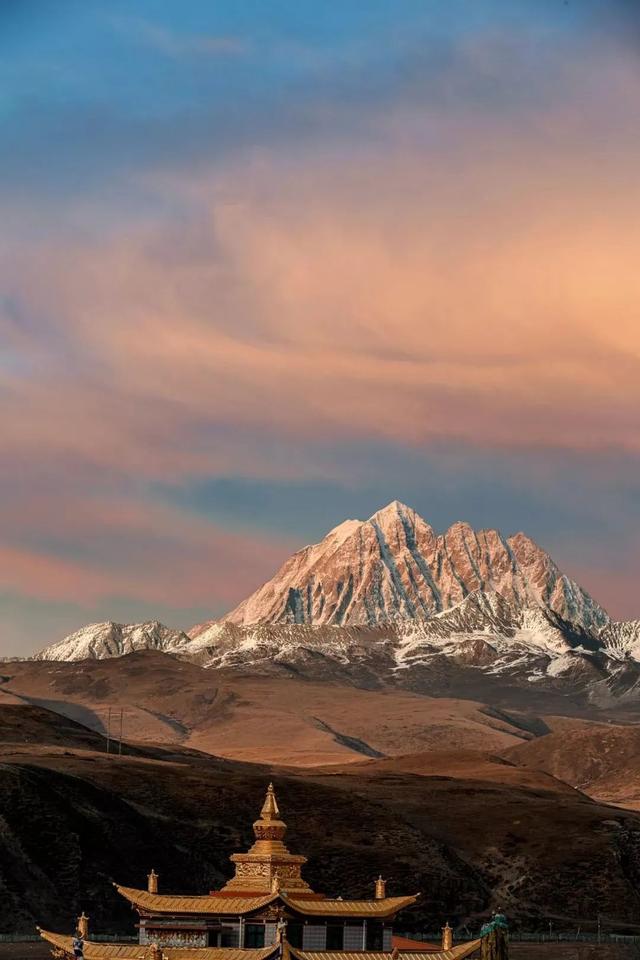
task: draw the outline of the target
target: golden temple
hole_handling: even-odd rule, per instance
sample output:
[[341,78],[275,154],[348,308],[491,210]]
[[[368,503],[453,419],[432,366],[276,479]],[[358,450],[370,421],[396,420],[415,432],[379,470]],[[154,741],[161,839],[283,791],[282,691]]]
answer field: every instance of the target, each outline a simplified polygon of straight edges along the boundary
[[444,927],[442,949],[435,952],[394,949],[392,923],[399,911],[415,903],[419,895],[387,897],[385,881],[380,877],[375,881],[373,899],[365,900],[332,899],[313,891],[301,874],[307,858],[290,853],[284,842],[286,826],[281,817],[273,786],[269,784],[259,817],[253,825],[255,841],[248,851],[231,855],[235,875],[220,889],[198,897],[159,893],[159,877],[152,869],[145,890],[115,884],[116,888],[138,914],[138,943],[103,943],[89,939],[89,920],[83,913],[76,923],[75,937],[39,929],[41,936],[50,943],[55,960],[235,960],[356,960],[461,960],[479,949],[481,940],[453,946],[451,927]]

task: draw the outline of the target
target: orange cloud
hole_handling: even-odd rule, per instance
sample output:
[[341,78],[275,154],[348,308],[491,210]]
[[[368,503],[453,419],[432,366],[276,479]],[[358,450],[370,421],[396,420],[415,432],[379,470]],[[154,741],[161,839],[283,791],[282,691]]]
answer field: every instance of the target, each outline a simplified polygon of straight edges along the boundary
[[[446,110],[405,105],[372,120],[372,143],[313,156],[303,147],[284,158],[278,150],[189,183],[169,178],[150,185],[170,193],[186,212],[180,222],[142,223],[94,245],[47,247],[12,266],[32,312],[55,318],[72,345],[76,376],[39,356],[42,372],[9,377],[0,422],[11,450],[55,452],[154,477],[255,470],[255,452],[230,436],[219,446],[201,439],[212,425],[317,439],[382,438],[419,446],[443,438],[488,446],[640,450],[640,276],[636,267],[640,199],[635,188],[637,136],[621,126],[626,110],[640,105],[637,74],[619,57],[595,71],[578,68],[559,102],[526,114],[531,127],[520,130],[517,115],[448,115]],[[420,140],[430,124],[442,138]],[[587,93],[594,103],[587,118],[582,107]],[[613,120],[605,111],[616,96]]]
[[[115,597],[180,606],[234,604],[261,583],[266,572],[276,568],[293,548],[288,541],[225,531],[202,518],[153,502],[61,493],[52,498],[19,492],[0,510],[4,542],[0,543],[0,591],[11,591],[21,596],[72,602],[87,607],[104,598]],[[56,544],[48,548],[39,545],[43,542]],[[72,552],[75,559],[64,559]]]

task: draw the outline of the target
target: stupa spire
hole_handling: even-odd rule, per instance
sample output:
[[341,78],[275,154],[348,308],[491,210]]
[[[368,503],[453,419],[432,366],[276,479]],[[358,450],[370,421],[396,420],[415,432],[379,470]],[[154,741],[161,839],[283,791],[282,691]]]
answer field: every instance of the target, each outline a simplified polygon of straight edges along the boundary
[[275,795],[273,783],[269,783],[266,793],[265,799],[262,807],[260,816],[262,820],[269,820],[278,818],[280,813]]
[[286,825],[280,818],[280,813],[274,789],[273,784],[269,783],[261,810],[259,819],[253,823],[253,829],[257,841],[277,841],[281,843],[286,832]]
[[283,841],[288,827],[282,820],[273,784],[269,783],[260,812],[259,818],[253,823],[255,842],[248,852],[232,854],[231,860],[235,865],[235,876],[223,887],[224,891],[250,891],[254,893],[277,893],[281,889],[291,892],[311,894],[311,890],[301,875],[301,867],[306,861],[305,857],[295,855],[290,853]]

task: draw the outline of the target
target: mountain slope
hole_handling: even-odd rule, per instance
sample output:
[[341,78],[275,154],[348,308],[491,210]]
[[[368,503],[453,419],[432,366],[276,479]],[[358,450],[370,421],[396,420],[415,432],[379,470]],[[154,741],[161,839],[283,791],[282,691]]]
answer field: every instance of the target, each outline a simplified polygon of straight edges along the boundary
[[242,627],[227,621],[203,626],[194,632],[189,656],[204,666],[269,675],[293,675],[320,680],[332,680],[369,688],[389,684],[436,696],[448,695],[484,700],[512,707],[519,702],[536,710],[558,711],[548,697],[571,696],[584,705],[592,701],[608,707],[621,693],[629,694],[640,676],[640,665],[633,660],[609,656],[594,634],[564,620],[547,608],[537,606],[519,607],[497,593],[473,592],[456,606],[425,619],[401,620],[375,627],[293,624],[260,624]]
[[[354,761],[368,755],[394,755],[408,750],[469,748],[496,752],[532,735],[515,718],[491,716],[482,703],[443,697],[434,699],[399,689],[366,690],[328,682],[297,679],[290,671],[281,676],[243,676],[234,671],[211,671],[159,651],[139,651],[120,658],[77,662],[26,662],[13,664],[0,685],[0,742],[32,743],[35,735],[26,720],[33,715],[49,718],[58,714],[71,719],[64,728],[94,731],[94,747],[105,749],[109,708],[112,713],[111,734],[119,736],[121,709],[123,736],[130,741],[177,744],[220,756],[256,761],[305,765]],[[47,729],[39,734],[42,744],[50,741]]]
[[457,523],[440,536],[410,508],[395,501],[365,521],[346,520],[319,542],[294,554],[276,575],[223,620],[199,624],[188,635],[154,622],[129,626],[111,623],[91,625],[41,652],[37,659],[58,660],[104,659],[143,649],[162,650],[206,667],[271,676],[292,675],[312,680],[335,681],[371,689],[391,684],[431,695],[449,694],[513,706],[519,696],[530,709],[565,712],[548,699],[566,695],[577,703],[608,707],[616,703],[633,704],[640,698],[640,626],[636,623],[616,624],[582,588],[563,574],[549,556],[522,532],[506,539],[496,530],[474,531],[468,524]]
[[371,625],[433,615],[456,604],[475,591],[495,591],[518,606],[544,605],[561,617],[585,628],[602,627],[609,621],[606,612],[581,588],[562,573],[550,557],[522,532],[505,539],[497,530],[474,531],[467,523],[457,523],[440,536],[415,511],[396,500],[364,522],[349,519],[330,532],[320,543],[311,545],[294,554],[272,578],[228,615],[227,620],[240,625],[263,623],[287,623]]
[[189,645],[189,638],[184,632],[171,629],[157,621],[149,621],[142,623],[127,625],[109,621],[88,625],[36,654],[34,660],[72,661],[118,657],[141,649],[156,649],[166,652],[180,652]]
[[534,771],[511,769],[508,778],[485,762],[486,780],[474,757],[454,770],[415,773],[415,764],[376,762],[359,770],[287,770],[220,760],[173,748],[147,756],[110,756],[70,749],[56,755],[34,749],[27,757],[2,752],[0,767],[0,930],[32,932],[35,923],[63,930],[84,909],[95,932],[133,933],[135,916],[113,888],[112,881],[140,887],[152,864],[160,875],[161,890],[196,894],[219,886],[230,874],[229,854],[250,846],[251,828],[269,780],[274,778],[292,849],[309,857],[304,873],[317,890],[346,897],[371,896],[375,876],[389,876],[392,892],[421,891],[421,900],[401,917],[405,929],[424,929],[448,919],[478,927],[481,918],[500,907],[529,930],[553,915],[559,928],[569,930],[595,922],[596,913],[640,923],[637,889],[640,876],[640,815],[598,804]]
[[531,741],[522,741],[502,751],[502,757],[532,770],[543,771],[570,784],[597,800],[640,810],[640,727],[637,723],[624,725],[589,721],[574,718],[546,717],[548,733]]
[[611,622],[605,626],[598,637],[611,656],[616,656],[622,659],[629,657],[640,661],[640,620],[620,622]]

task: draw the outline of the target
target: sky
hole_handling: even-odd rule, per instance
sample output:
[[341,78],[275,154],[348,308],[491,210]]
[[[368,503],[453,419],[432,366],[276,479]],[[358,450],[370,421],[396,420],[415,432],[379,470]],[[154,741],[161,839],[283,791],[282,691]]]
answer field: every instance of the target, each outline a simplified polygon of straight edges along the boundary
[[365,518],[394,498],[412,505],[440,532],[457,520],[532,536],[616,618],[640,617],[640,123],[640,6],[633,0],[189,0],[0,0],[0,656],[26,655],[90,622],[157,619],[181,629],[223,614],[260,585],[290,553],[348,517]]

